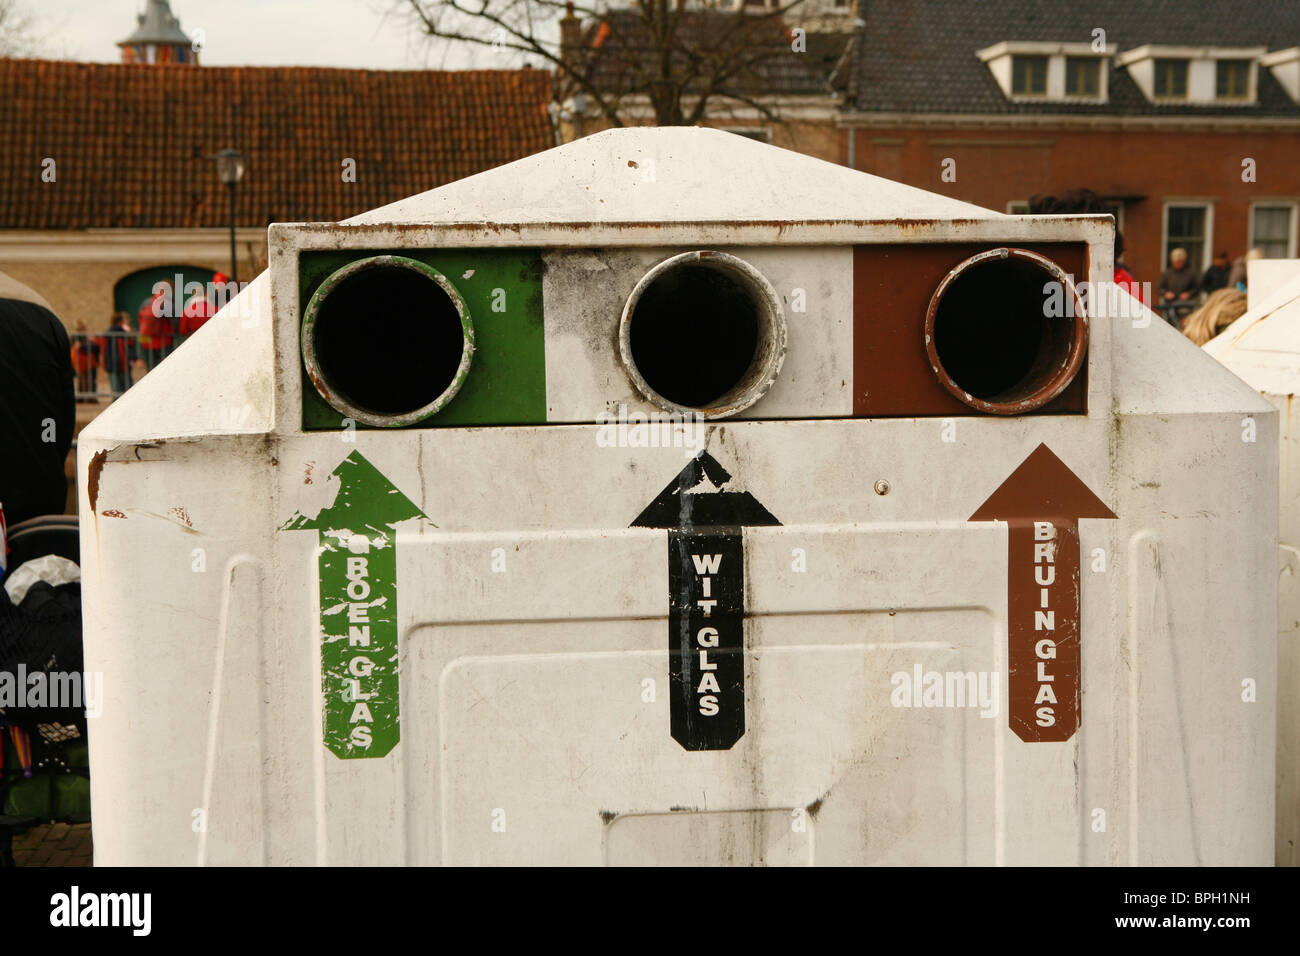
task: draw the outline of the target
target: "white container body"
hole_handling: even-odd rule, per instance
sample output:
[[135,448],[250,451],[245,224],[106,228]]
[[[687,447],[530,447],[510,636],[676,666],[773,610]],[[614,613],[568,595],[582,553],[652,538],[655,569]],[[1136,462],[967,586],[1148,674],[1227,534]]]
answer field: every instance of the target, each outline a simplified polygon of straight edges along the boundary
[[[1111,223],[1095,217],[1007,217],[710,130],[613,130],[336,225],[272,226],[270,271],[82,433],[79,445],[86,667],[104,673],[104,711],[89,727],[97,864],[691,864],[1258,865],[1273,862],[1276,725],[1278,415],[1269,403],[1148,312],[1090,320],[1086,414],[853,419],[851,247],[860,244],[1086,242],[1093,281],[1111,276]],[[718,249],[751,262],[783,294],[797,285],[814,305],[789,314],[788,360],[770,393],[738,417],[705,425],[702,447],[781,523],[744,529],[745,733],[730,750],[689,752],[669,735],[666,530],[630,525],[690,461],[694,448],[620,446],[594,417],[605,407],[653,411],[620,369],[610,309],[652,264],[683,248]],[[546,424],[313,433],[302,428],[297,257],[305,249],[545,248]],[[358,453],[428,517],[400,521],[395,529],[400,742],[382,759],[340,759],[323,745],[319,534],[278,530],[295,514],[314,515],[335,500],[334,469]],[[1008,524],[969,517],[1043,443],[1118,517],[1079,520],[1082,724],[1069,741],[1028,744],[1008,727]],[[990,706],[901,706],[897,675],[971,675]]]

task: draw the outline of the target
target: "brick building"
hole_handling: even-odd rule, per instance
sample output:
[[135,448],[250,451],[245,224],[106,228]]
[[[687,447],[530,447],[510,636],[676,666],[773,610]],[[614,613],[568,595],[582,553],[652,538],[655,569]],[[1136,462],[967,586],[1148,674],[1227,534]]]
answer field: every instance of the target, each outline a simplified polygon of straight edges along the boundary
[[1300,4],[1293,0],[1089,0],[979,0],[860,0],[856,11],[864,22],[833,82],[845,98],[835,121],[843,133],[841,163],[1003,212],[1021,211],[1030,196],[1088,187],[1111,202],[1126,240],[1126,261],[1139,279],[1155,283],[1172,247],[1188,248],[1193,265],[1203,270],[1218,249],[1237,256],[1257,246],[1270,258],[1296,257],[1300,194]]
[[246,170],[236,192],[239,278],[249,280],[265,266],[266,227],[270,222],[339,220],[545,149],[554,143],[546,106],[551,98],[551,79],[544,71],[375,71],[292,67],[218,68],[187,65],[112,64],[0,59],[0,269],[44,295],[70,329],[84,320],[92,331],[105,328],[112,312],[120,308],[134,315],[156,281],[181,273],[186,281],[208,282],[215,270],[230,270],[230,206],[212,156],[229,147],[243,154]]

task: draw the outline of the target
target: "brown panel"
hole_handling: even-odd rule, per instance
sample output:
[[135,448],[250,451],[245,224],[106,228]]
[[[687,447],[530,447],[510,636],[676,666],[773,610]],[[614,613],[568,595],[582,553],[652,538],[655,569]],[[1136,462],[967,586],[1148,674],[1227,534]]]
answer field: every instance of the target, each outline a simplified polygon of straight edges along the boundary
[[[854,417],[970,416],[983,414],[957,400],[941,385],[927,359],[923,329],[926,310],[933,292],[948,271],[971,256],[1000,245],[996,243],[960,244],[890,245],[861,245],[854,248]],[[1002,243],[1033,251],[1055,261],[1065,272],[1081,282],[1087,275],[1087,245],[1083,243]],[[1086,414],[1086,359],[1084,368],[1059,397],[1031,414]]]

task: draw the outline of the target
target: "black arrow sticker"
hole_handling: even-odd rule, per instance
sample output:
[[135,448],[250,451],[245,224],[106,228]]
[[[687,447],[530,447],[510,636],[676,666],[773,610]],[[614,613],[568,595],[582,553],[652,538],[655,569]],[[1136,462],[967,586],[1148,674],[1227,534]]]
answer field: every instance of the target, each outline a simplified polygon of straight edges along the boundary
[[668,529],[670,722],[672,737],[688,750],[727,750],[745,734],[744,700],[744,526],[777,526],[781,523],[749,493],[722,490],[732,477],[708,452],[700,452],[646,508],[631,526]]

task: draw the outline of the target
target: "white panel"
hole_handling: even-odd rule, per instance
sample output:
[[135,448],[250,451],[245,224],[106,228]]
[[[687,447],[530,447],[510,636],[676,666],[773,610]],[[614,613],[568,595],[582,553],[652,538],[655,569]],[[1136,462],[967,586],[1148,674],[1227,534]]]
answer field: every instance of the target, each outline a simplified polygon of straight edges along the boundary
[[[547,398],[547,416],[551,422],[593,422],[602,413],[623,404],[631,414],[662,412],[635,389],[621,361],[617,341],[620,317],[629,294],[648,269],[681,249],[630,249],[595,251],[554,251],[547,254],[544,282]],[[788,330],[788,344],[784,365],[770,392],[738,418],[832,417],[852,415],[853,297],[852,246],[812,248],[745,247],[714,250],[735,255],[756,268],[772,284],[783,303]],[[792,311],[797,299],[806,311]]]

